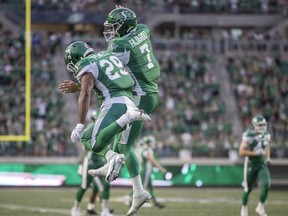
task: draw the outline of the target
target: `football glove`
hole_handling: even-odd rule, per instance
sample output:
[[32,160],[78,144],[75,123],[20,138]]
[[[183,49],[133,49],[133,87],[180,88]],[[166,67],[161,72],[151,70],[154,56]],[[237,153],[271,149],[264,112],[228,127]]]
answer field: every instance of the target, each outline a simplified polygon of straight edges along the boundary
[[73,130],[71,134],[71,141],[74,143],[80,143],[81,141],[81,137],[80,133],[84,130],[84,125],[79,123],[78,123],[74,129]]
[[266,163],[269,167],[271,165],[272,161],[270,157],[266,159]]

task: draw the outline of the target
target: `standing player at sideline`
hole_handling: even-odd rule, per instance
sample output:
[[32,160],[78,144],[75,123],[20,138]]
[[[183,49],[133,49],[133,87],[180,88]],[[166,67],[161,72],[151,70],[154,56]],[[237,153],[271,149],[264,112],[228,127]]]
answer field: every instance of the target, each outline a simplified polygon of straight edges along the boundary
[[241,216],[248,216],[248,207],[247,207],[249,195],[257,178],[259,180],[261,187],[261,191],[258,204],[255,210],[259,216],[267,216],[264,208],[264,204],[267,198],[270,185],[270,174],[266,164],[271,162],[270,157],[270,150],[269,143],[271,138],[270,134],[267,130],[267,121],[262,115],[258,115],[252,118],[252,128],[247,129],[244,133],[241,144],[240,143],[239,153],[241,156],[245,156],[244,173],[244,191],[242,197],[242,201]]
[[[111,11],[108,15],[107,19],[104,24],[104,36],[108,44],[108,48],[114,55],[118,57],[123,64],[125,68],[132,76],[136,83],[133,90],[134,97],[133,101],[139,109],[143,109],[148,114],[153,113],[159,104],[158,78],[160,77],[160,66],[154,55],[150,38],[150,30],[145,24],[137,24],[137,19],[136,15],[132,10],[120,6],[116,6],[117,8]],[[117,145],[119,152],[125,155],[126,160],[125,164],[128,170],[132,182],[133,194],[132,204],[127,213],[128,216],[136,213],[143,204],[151,199],[151,196],[143,187],[139,171],[140,167],[134,148],[134,144],[137,138],[141,133],[144,123],[143,121],[138,121],[133,123],[123,132]],[[95,170],[90,173],[95,176],[100,175],[106,175],[107,168],[103,167],[103,169]]]
[[106,174],[105,180],[109,182],[113,181],[118,177],[119,171],[125,160],[125,155],[116,153],[109,148],[109,144],[113,142],[113,138],[126,127],[126,125],[138,120],[151,120],[148,115],[136,107],[132,100],[132,88],[135,83],[133,79],[125,69],[119,59],[109,51],[104,51],[97,54],[94,51],[89,45],[82,41],[77,41],[70,44],[65,51],[65,59],[68,71],[73,73],[73,76],[77,79],[81,86],[80,93],[78,99],[78,123],[71,133],[71,139],[73,143],[80,143],[81,139],[81,134],[84,128],[84,123],[90,104],[90,99],[92,90],[96,91],[101,106],[96,119],[92,134],[91,141],[85,148],[101,155],[105,156],[108,166],[108,170]]

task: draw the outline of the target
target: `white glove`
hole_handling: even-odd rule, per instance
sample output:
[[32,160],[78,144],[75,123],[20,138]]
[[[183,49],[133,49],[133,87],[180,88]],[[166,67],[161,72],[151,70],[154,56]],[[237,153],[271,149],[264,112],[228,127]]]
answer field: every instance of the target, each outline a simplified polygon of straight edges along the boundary
[[77,172],[79,176],[82,176],[83,168],[82,164],[81,163],[78,167],[78,171]]
[[257,156],[265,155],[266,151],[265,153],[265,150],[261,149],[257,149],[255,152]]
[[271,165],[272,161],[270,157],[266,159],[266,163],[268,166]]
[[81,138],[80,133],[84,130],[84,126],[83,124],[79,124],[79,122],[73,130],[71,134],[71,139],[73,143],[79,143],[81,142]]

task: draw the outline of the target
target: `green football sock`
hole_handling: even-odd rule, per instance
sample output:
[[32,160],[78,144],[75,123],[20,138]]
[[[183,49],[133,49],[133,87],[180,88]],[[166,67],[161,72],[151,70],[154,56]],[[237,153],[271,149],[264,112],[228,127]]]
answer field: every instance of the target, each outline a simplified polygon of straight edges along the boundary
[[133,147],[123,144],[118,144],[118,148],[120,152],[120,153],[124,154],[124,155],[126,159],[125,164],[127,168],[130,175],[130,178],[132,178],[138,175],[139,175],[139,163]]

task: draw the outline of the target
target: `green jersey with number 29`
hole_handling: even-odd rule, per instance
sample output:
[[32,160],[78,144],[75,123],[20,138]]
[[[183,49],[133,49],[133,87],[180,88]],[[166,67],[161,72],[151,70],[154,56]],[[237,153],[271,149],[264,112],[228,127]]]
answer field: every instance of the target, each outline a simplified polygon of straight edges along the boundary
[[133,96],[132,93],[132,89],[135,83],[133,79],[123,66],[123,65],[119,59],[109,51],[104,51],[97,54],[90,55],[77,62],[76,66],[77,70],[75,73],[75,76],[80,83],[82,75],[88,72],[92,73],[95,79],[94,88],[99,98],[99,101],[102,102],[103,100],[121,96],[128,96],[131,100]]
[[[269,132],[267,130],[265,133],[261,134],[256,134],[254,130],[250,129],[247,129],[244,133],[242,139],[247,141],[249,145],[249,150],[254,151],[261,149],[266,150],[264,149],[268,146],[271,139],[271,136]],[[250,157],[249,156],[249,161],[253,163],[261,163],[265,161],[265,156],[261,155],[262,156]]]
[[115,55],[120,59],[124,66],[131,74],[135,80],[136,84],[134,88],[134,94],[139,95],[146,95],[150,93],[158,93],[158,86],[157,81],[160,75],[160,66],[153,53],[152,46],[150,39],[150,32],[147,26],[143,24],[138,24],[135,29],[125,36],[114,39],[109,42],[108,48]]

